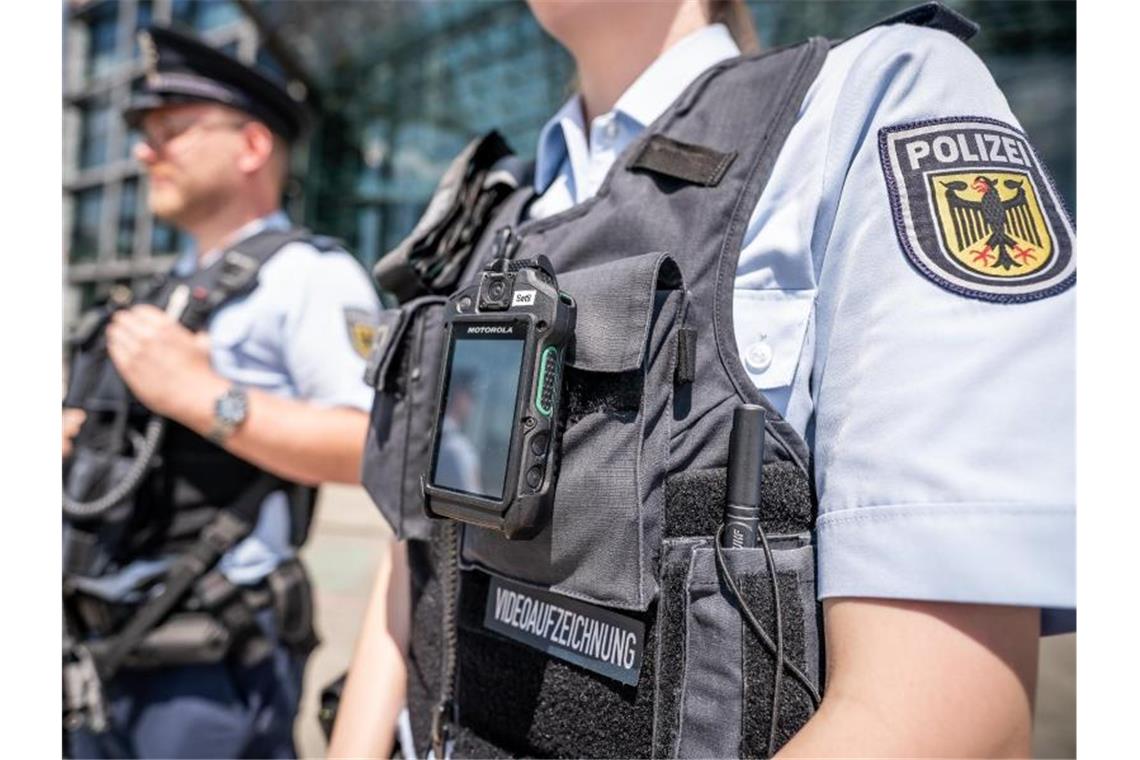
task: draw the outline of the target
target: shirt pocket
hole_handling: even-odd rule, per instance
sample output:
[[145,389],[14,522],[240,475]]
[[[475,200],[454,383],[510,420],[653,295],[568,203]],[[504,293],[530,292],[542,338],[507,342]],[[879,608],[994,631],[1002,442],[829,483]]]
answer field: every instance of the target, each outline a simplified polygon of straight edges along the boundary
[[804,351],[808,329],[816,294],[816,290],[760,290],[738,290],[734,292],[733,303],[734,332],[740,359],[746,372],[756,387],[783,413]]

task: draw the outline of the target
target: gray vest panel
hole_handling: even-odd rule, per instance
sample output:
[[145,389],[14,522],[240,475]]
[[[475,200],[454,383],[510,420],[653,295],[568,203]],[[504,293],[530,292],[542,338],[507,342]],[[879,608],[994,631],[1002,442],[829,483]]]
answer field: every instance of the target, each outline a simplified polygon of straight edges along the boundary
[[[745,227],[811,83],[822,65],[829,43],[817,38],[792,48],[726,61],[706,72],[619,158],[595,197],[547,219],[523,221],[533,190],[519,190],[504,203],[473,255],[467,281],[491,258],[493,231],[510,224],[522,239],[516,258],[548,255],[558,273],[560,287],[578,300],[577,347],[564,377],[568,409],[552,525],[531,541],[508,541],[493,532],[467,526],[461,530],[456,754],[478,756],[760,756],[766,753],[775,661],[743,621],[718,580],[711,543],[723,506],[727,442],[733,410],[741,402],[761,403],[770,411],[765,452],[765,525],[773,541],[787,658],[819,684],[821,645],[811,532],[814,512],[806,444],[752,385],[737,356],[732,323],[732,287]],[[622,683],[492,633],[483,625],[489,585],[495,576],[620,612],[646,626],[637,685]],[[442,537],[436,530],[428,543],[412,542],[413,622],[408,691],[417,751],[426,752],[440,677]],[[728,550],[729,569],[767,631],[774,631],[770,580],[762,550]],[[811,716],[813,702],[798,685],[785,678],[778,741],[782,744]],[[426,536],[430,531],[406,509],[385,511],[403,535]],[[678,383],[678,353],[694,347],[677,336],[695,330],[695,372]]]

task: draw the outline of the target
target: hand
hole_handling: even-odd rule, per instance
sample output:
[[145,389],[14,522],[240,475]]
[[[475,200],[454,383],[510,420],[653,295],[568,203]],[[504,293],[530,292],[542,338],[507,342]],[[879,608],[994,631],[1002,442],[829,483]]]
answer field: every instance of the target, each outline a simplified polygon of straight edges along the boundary
[[77,434],[85,419],[86,415],[84,411],[79,409],[69,408],[63,410],[62,417],[63,426],[62,437],[62,457],[66,459],[71,456],[73,448],[73,440]]
[[137,399],[150,410],[161,415],[178,419],[195,405],[204,391],[212,392],[221,380],[210,367],[208,335],[192,333],[171,316],[151,305],[141,305],[116,312],[106,332],[108,353],[120,375]]

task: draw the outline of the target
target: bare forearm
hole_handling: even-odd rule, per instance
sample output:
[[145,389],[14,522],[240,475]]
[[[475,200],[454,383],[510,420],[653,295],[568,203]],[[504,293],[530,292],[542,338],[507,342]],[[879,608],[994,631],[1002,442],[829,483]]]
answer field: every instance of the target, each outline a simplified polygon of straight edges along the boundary
[[1024,758],[1030,755],[1030,725],[1028,719],[1007,726],[999,732],[966,729],[961,720],[947,719],[936,712],[915,713],[911,712],[890,716],[874,705],[857,700],[829,696],[816,714],[776,756],[780,758],[835,758],[992,757]]
[[408,618],[407,576],[403,545],[393,542],[380,563],[343,694],[328,752],[328,757],[380,758],[389,756],[395,740],[397,718],[405,702],[406,674],[404,651],[407,642]]
[[[358,409],[321,407],[308,402],[285,398],[251,388],[248,392],[249,404],[246,420],[225,442],[226,449],[237,456],[285,478],[305,483],[338,482],[354,483],[359,481],[360,464],[367,427],[367,415]],[[177,421],[202,435],[209,433],[214,423],[214,402],[231,384],[217,375],[204,379],[170,415]]]
[[838,600],[825,604],[829,659],[828,690],[820,710],[781,751],[778,757],[1024,757],[1029,756],[1039,614],[1037,609],[998,606],[868,600]]

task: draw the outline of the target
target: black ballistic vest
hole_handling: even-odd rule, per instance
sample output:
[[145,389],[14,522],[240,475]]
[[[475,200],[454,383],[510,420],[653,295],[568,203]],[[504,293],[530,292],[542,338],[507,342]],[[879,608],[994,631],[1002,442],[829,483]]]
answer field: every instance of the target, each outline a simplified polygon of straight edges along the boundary
[[[494,532],[465,524],[458,529],[457,641],[446,641],[441,579],[449,572],[447,534],[423,516],[418,477],[427,470],[442,341],[440,296],[424,296],[384,314],[368,377],[378,388],[365,456],[364,484],[400,537],[409,539],[413,618],[406,693],[418,757],[428,753],[446,649],[456,652],[454,755],[477,757],[766,757],[777,660],[741,616],[717,569],[712,544],[724,510],[728,439],[733,411],[742,402],[761,404],[768,412],[761,519],[773,549],[786,660],[822,689],[822,624],[815,586],[814,529],[816,510],[807,445],[753,385],[738,358],[731,317],[734,279],[746,225],[830,46],[815,37],[799,45],[721,62],[703,74],[619,157],[594,197],[548,218],[525,220],[534,189],[520,188],[502,204],[475,249],[462,285],[469,284],[492,256],[495,231],[511,226],[521,240],[515,259],[549,256],[562,289],[579,304],[574,355],[565,372],[562,458],[551,524],[532,540],[509,541]],[[726,549],[727,568],[765,631],[774,636],[773,584],[762,549]],[[808,688],[784,674],[776,740],[779,747],[800,729],[815,710]],[[963,22],[930,4],[890,20],[939,26]]]
[[[193,545],[221,508],[235,503],[255,484],[264,489],[264,479],[271,478],[290,495],[293,541],[299,545],[304,540],[315,491],[277,478],[169,419],[155,460],[135,492],[102,515],[88,520],[65,516],[64,575],[71,578],[100,577],[139,558],[172,555]],[[88,416],[75,442],[74,455],[64,464],[64,488],[72,497],[86,500],[106,491],[127,469],[140,437],[153,415],[132,397],[106,353],[104,333],[111,311],[90,314],[91,323],[75,344],[64,407],[84,409]],[[227,251],[217,262],[186,277],[171,275],[158,278],[131,303],[149,303],[165,309],[174,291],[185,285],[183,292],[217,293]],[[312,238],[304,230],[264,231],[233,246],[258,268],[287,243]],[[246,295],[257,285],[254,277],[249,288],[212,305],[210,313],[233,298]]]

